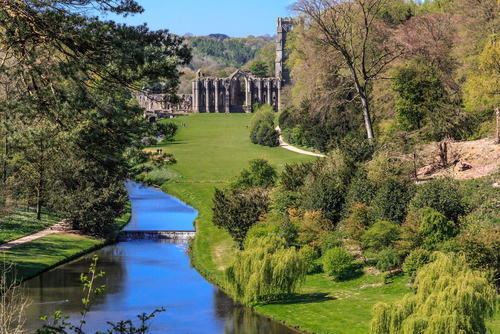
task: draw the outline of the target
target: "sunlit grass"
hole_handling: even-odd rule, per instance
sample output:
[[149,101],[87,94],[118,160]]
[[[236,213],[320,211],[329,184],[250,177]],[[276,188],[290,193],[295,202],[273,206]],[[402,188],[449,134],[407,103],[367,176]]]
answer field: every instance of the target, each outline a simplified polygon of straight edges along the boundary
[[0,218],[0,244],[20,238],[37,232],[53,225],[60,221],[60,219],[49,213],[46,209],[42,208],[41,220],[40,221],[36,219],[36,208],[32,207],[31,206],[28,213],[25,208],[18,207],[12,214]]

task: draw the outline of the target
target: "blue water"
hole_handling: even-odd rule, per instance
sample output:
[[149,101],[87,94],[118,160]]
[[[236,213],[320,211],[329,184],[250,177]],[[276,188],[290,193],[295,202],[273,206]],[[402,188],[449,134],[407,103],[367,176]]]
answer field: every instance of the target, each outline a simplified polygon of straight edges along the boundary
[[[87,272],[93,255],[98,255],[97,271],[104,270],[106,275],[95,282],[95,286],[105,285],[105,293],[97,297],[86,318],[87,323],[83,328],[86,333],[94,333],[98,330],[105,331],[110,328],[106,321],[115,322],[128,319],[137,320],[137,315],[143,312],[151,312],[158,308],[166,308],[153,322],[150,333],[202,333],[255,334],[259,333],[280,334],[291,334],[297,332],[279,323],[257,314],[244,306],[234,303],[226,294],[203,279],[195,270],[190,268],[185,248],[186,244],[174,242],[168,239],[121,242],[107,247],[27,281],[25,287],[29,293],[32,305],[28,307],[26,329],[30,333],[43,325],[38,316],[51,314],[58,309],[70,317],[69,321],[78,325],[82,308],[81,300],[84,296],[80,279],[80,273]],[[135,224],[134,229],[192,229],[192,222],[196,216],[196,211],[176,199],[150,187],[141,187],[137,184],[128,182],[127,186],[132,204],[132,217],[131,224]]]
[[156,188],[143,186],[135,182],[127,181],[125,185],[127,191],[132,205],[132,216],[130,222],[125,228],[127,230],[194,230],[193,223],[197,216],[197,211],[174,197],[167,194]]

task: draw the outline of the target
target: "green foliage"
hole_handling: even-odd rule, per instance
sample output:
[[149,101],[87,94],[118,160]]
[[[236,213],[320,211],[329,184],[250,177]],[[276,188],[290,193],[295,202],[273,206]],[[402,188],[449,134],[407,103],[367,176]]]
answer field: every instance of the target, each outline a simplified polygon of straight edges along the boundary
[[330,249],[338,247],[342,247],[343,243],[341,234],[339,230],[334,230],[321,236],[318,244],[321,251],[321,254],[324,254]]
[[224,40],[202,36],[198,36],[190,40],[190,46],[194,48],[199,52],[204,55],[225,59],[233,63],[238,67],[240,67],[253,58],[257,50],[246,44],[242,41],[235,38],[232,38],[228,40]]
[[316,261],[319,257],[318,252],[312,247],[308,245],[304,245],[306,246],[301,247],[299,251],[299,255],[303,258],[307,268],[307,273],[311,273],[317,270],[317,263]]
[[154,122],[150,127],[154,127],[153,131],[160,134],[160,135],[164,135],[162,141],[164,142],[168,142],[172,140],[173,138],[177,133],[179,126],[174,122]]
[[304,183],[306,177],[309,173],[313,164],[312,162],[305,163],[303,162],[299,162],[301,163],[285,164],[284,168],[281,174],[281,186],[285,189],[291,191],[297,191]]
[[268,207],[268,200],[267,193],[261,189],[255,188],[228,191],[230,190],[222,191],[216,188],[213,200],[214,205],[213,209],[213,224],[218,227],[227,230],[231,236],[238,244],[241,249],[248,230],[256,223],[260,216],[266,212]]
[[371,208],[362,203],[356,202],[349,209],[350,214],[348,218],[344,221],[345,227],[345,233],[349,236],[348,243],[353,244],[359,247],[364,248],[363,237],[366,232],[371,225],[373,221],[372,217]]
[[424,208],[429,207],[439,212],[444,215],[446,219],[451,220],[457,223],[460,216],[465,215],[466,211],[461,192],[459,182],[449,177],[433,179],[417,186],[415,195],[410,202],[410,209],[416,211]]
[[484,274],[472,271],[467,265],[464,257],[453,253],[447,254],[438,253],[434,262],[427,265],[418,271],[414,285],[416,293],[407,294],[401,301],[389,303],[378,303],[373,309],[373,318],[370,324],[370,334],[405,333],[485,333],[485,319],[492,317],[496,310],[497,293]]
[[331,276],[335,279],[341,280],[348,278],[352,274],[353,268],[353,263],[352,265],[353,258],[344,248],[340,247],[337,247],[330,249],[322,256],[323,270],[327,275]]
[[299,287],[304,281],[308,267],[306,259],[297,252],[294,247],[288,248],[285,240],[276,236],[268,236],[263,238],[253,238],[248,247],[245,251],[240,251],[236,253],[232,262],[224,271],[224,275],[226,284],[229,294],[246,303],[273,300],[284,299],[290,294],[297,291]]
[[268,71],[267,64],[263,61],[258,60],[251,63],[250,68],[249,68],[251,73],[260,78],[268,77],[267,76]]
[[279,233],[281,224],[279,217],[273,216],[266,216],[266,219],[253,225],[248,231],[246,235],[244,243],[245,249],[247,249],[253,238],[262,238],[273,235],[277,235]]
[[437,67],[429,66],[423,61],[412,61],[396,69],[393,74],[393,79],[392,90],[397,93],[396,98],[396,109],[398,120],[402,123],[406,130],[420,129],[422,121],[426,116],[431,114],[437,106],[437,104],[443,97],[444,91],[441,85],[441,81]]
[[390,222],[384,221],[378,221],[363,234],[361,238],[364,246],[368,248],[371,252],[375,253],[380,251],[385,248],[391,247],[395,241],[399,238],[400,230],[400,226],[396,224]]
[[296,242],[301,245],[305,245],[307,244],[316,248],[317,249],[320,241],[323,236],[327,234],[333,230],[333,225],[329,221],[324,219],[320,211],[314,211],[312,212],[306,211],[303,219],[296,220],[291,217],[290,216],[290,220],[298,227],[298,236]]
[[420,211],[422,221],[421,226],[421,232],[423,236],[424,240],[424,247],[428,249],[433,249],[439,244],[454,237],[458,232],[456,226],[452,221],[448,221],[445,216],[436,211],[428,207],[421,210]]
[[284,189],[280,184],[272,190],[269,196],[270,198],[270,209],[273,214],[281,216],[285,215],[289,207],[294,206],[297,199],[297,195],[296,192]]
[[403,270],[405,274],[411,277],[415,275],[418,270],[422,268],[427,264],[431,262],[431,251],[421,248],[419,248],[414,250],[407,256],[403,265]]
[[413,187],[402,181],[395,178],[389,178],[383,182],[374,199],[372,205],[376,218],[389,221],[397,224],[401,224],[406,216],[408,211],[408,205],[413,195]]
[[397,248],[403,256],[407,255],[414,250],[422,246],[424,242],[424,238],[421,232],[421,225],[422,221],[419,214],[415,212],[410,212],[407,217],[405,221],[401,227],[401,231],[400,238],[397,242]]
[[277,179],[276,167],[272,165],[265,159],[257,158],[258,159],[253,159],[248,162],[248,170],[246,169],[241,170],[240,172],[236,177],[232,178],[229,187],[232,190],[257,187],[264,188],[268,188],[273,187]]
[[362,203],[370,207],[372,201],[376,194],[377,190],[375,186],[368,180],[366,172],[364,168],[358,168],[354,177],[349,186],[348,192],[346,198],[346,214],[349,208],[356,203]]
[[382,250],[378,253],[376,257],[377,261],[376,268],[382,272],[385,272],[393,269],[401,264],[401,259],[397,251],[393,248],[388,247]]
[[354,167],[353,162],[338,150],[332,150],[325,159],[317,160],[311,169],[311,173],[306,179],[304,185],[300,190],[301,202],[302,208],[306,211],[315,211],[320,210],[325,218],[336,224],[340,221],[342,210]]
[[272,147],[279,146],[279,135],[278,131],[274,129],[274,117],[275,115],[273,107],[266,103],[260,107],[256,104],[253,105],[254,113],[250,126],[250,138],[252,143]]
[[292,134],[293,142],[299,145],[305,145],[303,136],[304,132],[304,131],[300,125],[298,125],[293,129]]
[[256,55],[260,59],[265,62],[267,69],[267,77],[274,77],[275,75],[275,70],[276,48],[276,43],[273,41],[264,45],[261,50],[258,51]]

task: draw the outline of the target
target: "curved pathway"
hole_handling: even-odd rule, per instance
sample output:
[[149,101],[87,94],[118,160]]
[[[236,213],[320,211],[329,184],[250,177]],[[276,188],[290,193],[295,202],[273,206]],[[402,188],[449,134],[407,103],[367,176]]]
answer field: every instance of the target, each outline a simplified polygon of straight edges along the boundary
[[280,134],[279,138],[279,142],[280,146],[281,147],[294,152],[307,155],[321,157],[326,157],[326,155],[315,153],[303,150],[290,145],[283,141],[280,128],[281,127],[277,126],[276,129]]

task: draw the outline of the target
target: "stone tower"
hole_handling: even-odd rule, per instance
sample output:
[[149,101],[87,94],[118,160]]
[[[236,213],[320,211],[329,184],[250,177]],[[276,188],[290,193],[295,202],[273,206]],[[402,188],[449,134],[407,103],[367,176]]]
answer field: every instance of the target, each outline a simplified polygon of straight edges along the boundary
[[275,76],[277,78],[282,78],[282,79],[286,85],[290,82],[290,78],[289,71],[285,68],[284,63],[287,58],[287,54],[285,48],[287,34],[293,27],[292,18],[277,18],[277,30],[276,53]]

